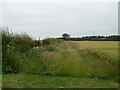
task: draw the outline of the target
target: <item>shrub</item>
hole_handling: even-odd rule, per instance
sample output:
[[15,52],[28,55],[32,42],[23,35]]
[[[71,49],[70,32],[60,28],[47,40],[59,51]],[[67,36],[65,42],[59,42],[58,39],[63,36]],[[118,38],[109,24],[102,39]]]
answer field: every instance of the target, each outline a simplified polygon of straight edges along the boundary
[[2,30],[2,60],[3,58],[2,62],[3,68],[3,73],[12,73],[19,72],[20,70],[20,62],[21,64],[20,60],[21,62],[20,57],[20,53],[21,53],[25,54],[24,53],[29,51],[31,48],[32,47],[34,46],[34,43],[32,39],[26,34],[18,35],[20,34],[13,35],[13,33],[11,33],[7,30]]
[[14,45],[14,49],[20,52],[26,52],[31,49],[31,47],[35,46],[34,45],[34,44],[33,40],[26,34],[22,34],[24,35],[15,35],[12,39],[12,43],[11,43],[13,47]]
[[47,39],[42,40],[42,45],[51,45],[58,44],[62,42],[64,42],[64,40],[60,39],[51,38],[47,38]]
[[40,40],[34,40],[34,46],[37,47],[42,45],[40,44],[42,44]]
[[5,73],[9,72],[13,71],[12,70],[10,63],[8,51],[8,46],[10,43],[12,39],[11,38],[11,34],[7,31],[2,31],[2,57],[3,61],[2,62],[3,68],[3,72],[7,72]]

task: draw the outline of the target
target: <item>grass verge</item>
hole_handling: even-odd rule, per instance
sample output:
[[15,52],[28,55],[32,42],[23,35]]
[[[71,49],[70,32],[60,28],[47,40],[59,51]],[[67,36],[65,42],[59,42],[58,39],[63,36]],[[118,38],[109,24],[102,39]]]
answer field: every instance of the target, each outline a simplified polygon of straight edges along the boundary
[[3,74],[3,88],[117,88],[118,86],[118,84],[116,82],[109,80],[96,79],[86,78],[69,77],[57,76],[48,76],[44,75],[28,74]]

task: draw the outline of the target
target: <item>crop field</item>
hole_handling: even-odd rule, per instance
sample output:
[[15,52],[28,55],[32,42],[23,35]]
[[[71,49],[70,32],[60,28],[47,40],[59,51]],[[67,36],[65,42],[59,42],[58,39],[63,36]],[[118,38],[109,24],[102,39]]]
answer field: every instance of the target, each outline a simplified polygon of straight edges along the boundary
[[118,49],[119,45],[117,44],[120,42],[112,41],[77,41],[73,42],[76,43],[80,45],[80,47],[87,48],[88,48],[95,51],[99,53],[101,53],[101,55],[103,55],[109,58],[112,58],[114,60],[118,60]]
[[[47,45],[44,45],[37,47],[30,48],[29,52],[23,52],[21,53],[17,51],[13,51],[9,54],[12,62],[11,66],[15,67],[14,68],[6,67],[4,71],[8,73],[4,73],[2,77],[3,81],[3,88],[11,88],[9,87],[16,88],[43,88],[41,87],[48,88],[70,88],[68,87],[75,88],[117,88],[118,86],[118,42],[106,41],[61,41],[61,43],[58,39],[56,44],[56,40],[52,39],[49,39],[43,42],[47,43]],[[22,50],[25,50],[20,48],[26,48],[24,47],[19,48]],[[8,47],[11,48],[7,50],[9,50],[12,48]],[[49,41],[49,46],[48,44]]]

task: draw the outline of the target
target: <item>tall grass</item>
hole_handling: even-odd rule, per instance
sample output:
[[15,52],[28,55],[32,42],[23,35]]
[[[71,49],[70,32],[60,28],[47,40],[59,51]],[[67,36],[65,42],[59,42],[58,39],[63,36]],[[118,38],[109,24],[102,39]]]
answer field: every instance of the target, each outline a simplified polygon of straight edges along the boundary
[[50,58],[48,57],[50,56],[45,57],[45,58],[49,64],[47,70],[47,72],[46,73],[50,75],[60,75],[67,76],[84,77],[101,78],[101,79],[114,78],[114,80],[117,76],[117,66],[118,65],[114,66],[110,63],[107,62],[101,58],[96,57],[94,54],[92,56],[89,51],[85,50],[79,50],[78,46],[77,46],[72,43],[65,43],[64,45],[63,43],[63,48],[59,48],[61,49],[59,50],[58,51],[54,53],[54,57]]

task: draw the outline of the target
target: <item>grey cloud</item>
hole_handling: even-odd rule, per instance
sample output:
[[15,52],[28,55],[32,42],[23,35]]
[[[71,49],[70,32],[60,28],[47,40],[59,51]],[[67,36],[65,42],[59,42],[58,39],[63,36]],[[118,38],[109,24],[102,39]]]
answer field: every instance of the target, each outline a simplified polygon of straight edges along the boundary
[[50,37],[55,37],[60,36],[63,32],[67,32],[74,36],[92,35],[94,33],[98,35],[106,35],[117,34],[118,30],[117,29],[118,25],[117,20],[118,20],[117,3],[91,3],[93,2],[89,3],[88,2],[86,3],[7,3],[3,4],[3,8],[2,6],[3,11],[2,16],[3,14],[3,24],[8,26],[13,29],[14,32],[18,32],[25,31],[31,35],[35,38],[37,38],[40,36],[41,38]]

